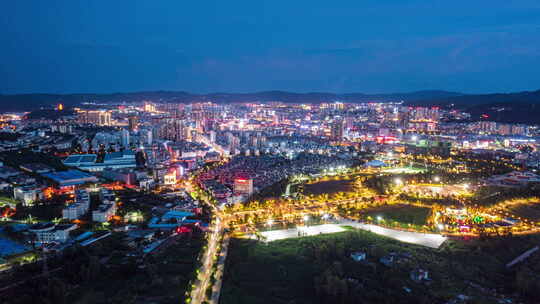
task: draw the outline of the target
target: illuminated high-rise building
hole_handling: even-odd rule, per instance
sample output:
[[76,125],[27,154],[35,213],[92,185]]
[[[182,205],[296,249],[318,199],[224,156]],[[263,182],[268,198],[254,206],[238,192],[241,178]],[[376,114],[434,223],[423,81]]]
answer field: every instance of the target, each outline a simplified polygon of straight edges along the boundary
[[131,116],[129,117],[128,118],[128,122],[129,130],[133,131],[137,129],[138,127],[138,117],[136,116]]
[[253,192],[253,179],[243,177],[239,177],[234,180],[234,192],[235,194],[246,195],[250,196]]
[[144,102],[144,111],[149,112],[155,112],[156,110],[156,106],[152,103],[148,102]]
[[145,130],[143,134],[145,135],[146,140],[146,144],[148,145],[152,145],[153,143],[153,134],[152,130]]
[[354,117],[352,116],[347,116],[345,119],[345,127],[348,129],[352,129],[354,125]]
[[342,140],[344,132],[344,124],[343,120],[339,119],[338,119],[334,121],[331,126],[331,138],[334,140]]
[[130,144],[130,134],[128,130],[124,129],[123,128],[121,135],[121,139],[123,147],[128,148]]
[[111,113],[110,111],[98,110],[79,110],[77,114],[79,123],[99,125],[100,126],[110,126],[111,124]]
[[331,105],[334,110],[343,110],[344,108],[344,104],[341,102],[336,102]]

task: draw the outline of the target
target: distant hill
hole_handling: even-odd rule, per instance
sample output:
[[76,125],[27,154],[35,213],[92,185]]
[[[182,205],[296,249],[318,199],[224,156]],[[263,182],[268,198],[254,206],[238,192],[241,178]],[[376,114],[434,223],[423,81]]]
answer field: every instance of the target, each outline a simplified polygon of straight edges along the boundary
[[316,103],[340,101],[345,102],[363,102],[378,101],[385,102],[407,100],[416,100],[420,101],[431,98],[445,98],[457,96],[461,96],[462,94],[453,92],[439,91],[423,91],[408,93],[380,94],[371,94],[355,93],[339,94],[323,92],[298,93],[282,91],[265,91],[253,93],[214,93],[202,95],[196,95],[195,99],[201,100],[202,99],[209,100],[220,103],[247,102],[261,102],[278,101],[288,103]]
[[116,93],[110,94],[28,94],[6,95],[0,95],[0,105],[4,111],[27,111],[62,103],[67,107],[71,107],[79,105],[84,102],[110,103],[131,102],[146,100],[173,100],[177,98],[183,99],[193,95],[185,92],[171,92],[157,91],[155,92]]
[[[540,124],[540,112],[537,108],[540,104],[540,90],[514,93],[478,94],[466,94],[436,90],[417,91],[419,92],[383,94],[368,94],[358,93],[338,94],[323,92],[299,93],[280,91],[267,91],[251,93],[224,93],[194,94],[182,91],[159,91],[103,94],[36,94],[0,95],[0,106],[2,111],[29,111],[41,108],[49,108],[53,105],[63,103],[67,108],[79,105],[84,102],[109,103],[128,103],[149,100],[156,102],[199,102],[210,101],[218,103],[251,102],[261,102],[278,101],[288,103],[315,103],[339,101],[355,103],[366,102],[380,102],[403,101],[407,105],[434,105],[447,106],[451,105],[471,112],[474,119],[478,119],[483,114],[488,114],[491,119],[499,121]],[[38,112],[32,115],[42,114]]]
[[509,103],[499,103],[481,104],[469,106],[465,110],[471,114],[471,119],[475,121],[484,120],[501,122],[512,123],[535,124],[540,125],[540,103],[529,103],[511,102]]
[[471,119],[476,121],[479,120],[485,120],[511,123],[540,124],[540,90],[535,91],[529,91],[513,93],[505,93],[467,95],[433,98],[408,102],[411,105],[436,105],[445,106],[454,105],[455,108],[460,108],[467,112],[471,113]]
[[432,99],[442,99],[464,95],[460,93],[433,90],[408,93],[380,94],[366,94],[360,93],[338,94],[321,92],[299,93],[280,91],[267,91],[251,93],[226,93],[192,94],[187,92],[159,91],[104,94],[34,94],[0,95],[0,103],[4,111],[26,111],[61,103],[68,107],[76,106],[84,102],[110,103],[135,102],[150,100],[157,102],[191,102],[210,101],[218,103],[249,102],[258,102],[279,101],[289,103],[315,103],[339,101],[348,102],[359,102],[380,101],[384,102],[395,101],[422,101]]
[[68,109],[63,111],[58,111],[50,109],[39,109],[30,112],[23,117],[26,119],[44,119],[55,120],[60,118],[64,116],[73,115],[76,113],[72,110]]
[[429,97],[422,100],[411,100],[410,104],[420,105],[425,104],[429,104],[446,105],[453,104],[457,106],[465,106],[485,104],[515,103],[534,104],[540,104],[540,90],[535,91],[528,91],[512,93],[503,93],[467,95],[464,94],[455,96],[451,96]]

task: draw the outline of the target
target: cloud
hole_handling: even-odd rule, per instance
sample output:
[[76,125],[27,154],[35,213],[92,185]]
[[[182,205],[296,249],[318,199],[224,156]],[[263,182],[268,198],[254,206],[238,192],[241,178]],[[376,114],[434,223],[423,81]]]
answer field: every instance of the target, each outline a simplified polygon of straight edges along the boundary
[[[194,62],[186,73],[195,73],[201,80],[209,76],[212,80],[208,90],[222,90],[244,88],[248,90],[277,89],[289,89],[302,91],[313,90],[368,91],[366,92],[426,89],[427,87],[474,91],[476,87],[482,89],[503,79],[498,73],[511,73],[517,75],[540,69],[540,28],[531,28],[525,32],[508,29],[489,32],[482,31],[460,34],[392,40],[355,41],[349,47],[290,50],[284,49],[258,54],[228,58],[213,57]],[[504,84],[502,91],[522,88],[519,83]],[[456,81],[459,77],[464,80]]]

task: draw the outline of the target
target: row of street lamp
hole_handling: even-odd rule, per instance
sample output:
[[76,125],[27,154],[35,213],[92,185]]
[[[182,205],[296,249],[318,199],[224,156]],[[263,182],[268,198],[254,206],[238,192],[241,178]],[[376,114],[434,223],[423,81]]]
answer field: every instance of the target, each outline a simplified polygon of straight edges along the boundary
[[[330,215],[325,213],[326,214],[323,214],[321,218],[324,220],[328,220],[330,217]],[[306,222],[308,222],[310,220],[310,216],[308,215],[304,215],[303,217],[303,221]],[[269,219],[267,222],[268,227],[269,226],[272,226],[274,224],[274,220],[273,219]]]
[[[394,183],[398,185],[402,185],[403,184],[403,180],[399,177],[394,179]],[[440,182],[440,178],[439,176],[435,176],[433,179],[434,182]]]

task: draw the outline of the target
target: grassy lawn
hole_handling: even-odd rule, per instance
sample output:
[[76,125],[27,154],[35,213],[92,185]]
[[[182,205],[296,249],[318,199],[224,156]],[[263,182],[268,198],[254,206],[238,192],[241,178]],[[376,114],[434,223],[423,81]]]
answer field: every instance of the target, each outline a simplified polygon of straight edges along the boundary
[[19,203],[18,201],[10,197],[4,196],[0,196],[0,206],[4,206],[6,205],[13,206],[13,207],[18,203]]
[[51,203],[36,204],[32,206],[20,206],[12,219],[21,220],[27,219],[30,215],[34,218],[39,221],[50,221],[56,218],[62,218],[62,210],[64,207],[64,203],[53,202],[49,202]]
[[417,201],[421,201],[423,204],[430,205],[437,205],[453,207],[462,205],[462,203],[456,199],[452,198],[428,198],[424,197],[420,198],[410,194],[403,193],[397,198],[401,201],[407,201],[412,203]]
[[304,188],[303,193],[306,195],[312,195],[331,194],[341,192],[347,192],[352,191],[353,187],[352,186],[352,179],[344,179],[342,180],[331,180],[321,181],[304,185],[303,188]]
[[363,216],[367,218],[369,216],[374,219],[380,216],[382,218],[386,221],[397,222],[404,224],[410,224],[420,226],[425,225],[429,216],[431,212],[431,208],[426,208],[407,205],[401,205],[392,205],[384,206],[374,209],[370,209],[362,213]]
[[540,196],[540,187],[534,186],[527,188],[518,188],[498,187],[488,186],[486,187],[482,187],[476,191],[474,197],[472,198],[472,202],[481,206],[486,207],[490,207],[501,203],[505,201],[517,199],[524,199],[532,198]]
[[[444,303],[462,293],[472,298],[469,303],[497,303],[493,291],[507,295],[520,292],[522,287],[516,287],[519,275],[525,265],[506,271],[505,266],[510,260],[538,242],[540,237],[532,236],[521,238],[492,239],[488,241],[449,241],[438,250],[402,243],[364,231],[353,230],[345,232],[271,242],[266,244],[244,239],[232,239],[228,255],[225,277],[220,300],[220,304],[245,304],[270,303],[274,304],[343,303]],[[386,267],[377,260],[390,252],[409,253],[412,257],[404,260],[392,267]],[[427,284],[413,282],[409,277],[410,271],[419,267],[428,270],[431,281]],[[355,251],[367,252],[367,262],[355,262],[348,256]],[[533,294],[519,299],[524,303],[538,303],[538,296]],[[533,266],[539,261],[531,260]],[[403,287],[409,288],[410,292],[405,291]]]
[[527,203],[509,207],[508,209],[511,214],[514,215],[533,221],[537,222],[540,221],[540,202],[538,203]]

